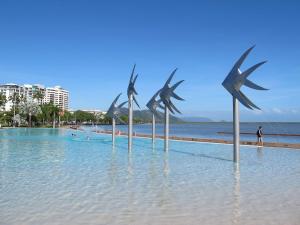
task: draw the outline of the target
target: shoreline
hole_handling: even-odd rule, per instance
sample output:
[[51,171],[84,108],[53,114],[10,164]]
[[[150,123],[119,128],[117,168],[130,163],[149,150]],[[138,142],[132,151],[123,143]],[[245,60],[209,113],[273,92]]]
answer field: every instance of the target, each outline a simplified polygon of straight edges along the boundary
[[[242,145],[246,145],[260,147],[267,147],[282,148],[286,148],[300,150],[300,143],[298,144],[287,143],[283,143],[277,142],[279,143],[271,142],[264,142],[263,146],[259,145],[257,145],[257,142],[249,141],[240,141],[241,146]],[[233,144],[233,141],[225,140],[221,139],[205,138],[191,138],[187,137],[169,136],[170,141],[171,140],[183,141],[196,142],[205,143],[226,144]],[[135,137],[148,138],[152,138],[152,135],[148,134],[137,134],[137,133],[132,136]],[[93,132],[101,134],[112,134],[112,132],[110,131],[97,131],[95,130],[91,132]],[[122,132],[120,131],[115,135],[124,136],[128,136],[126,132]],[[83,131],[84,130],[79,127],[69,127],[70,129]],[[160,139],[164,139],[164,136],[160,135],[156,135],[156,138]]]

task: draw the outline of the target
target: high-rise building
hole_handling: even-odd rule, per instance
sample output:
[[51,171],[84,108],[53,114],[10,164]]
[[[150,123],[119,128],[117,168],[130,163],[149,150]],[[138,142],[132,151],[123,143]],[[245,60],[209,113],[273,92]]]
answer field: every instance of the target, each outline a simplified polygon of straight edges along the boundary
[[60,86],[56,86],[52,88],[46,88],[46,90],[43,101],[44,103],[48,103],[53,102],[55,106],[56,104],[60,109],[64,110],[68,110],[69,108],[69,91],[65,90],[61,87]]
[[[17,85],[18,84],[8,83],[10,84],[6,84],[0,85],[0,93],[1,93],[6,96],[7,102],[4,107],[4,108],[0,110],[9,111],[13,106],[13,99],[14,93],[16,93],[27,101],[34,101],[38,103],[47,103],[53,102],[55,106],[56,104],[60,109],[64,110],[68,110],[69,106],[69,92],[58,86],[46,88],[42,85],[38,84],[30,85],[31,84]],[[38,102],[39,100],[35,98],[35,94],[39,92],[44,96],[41,100],[41,102]]]

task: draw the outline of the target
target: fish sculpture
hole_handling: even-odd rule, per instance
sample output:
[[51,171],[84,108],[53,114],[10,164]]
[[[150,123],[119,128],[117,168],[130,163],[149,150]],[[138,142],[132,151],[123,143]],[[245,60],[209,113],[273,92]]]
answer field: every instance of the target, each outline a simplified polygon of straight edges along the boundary
[[153,114],[157,117],[159,117],[159,115],[157,111],[157,107],[158,108],[164,109],[164,106],[161,105],[162,100],[160,99],[157,100],[156,98],[159,96],[161,90],[158,90],[149,101],[146,105],[148,108],[152,113]]
[[181,114],[181,113],[175,106],[171,100],[172,97],[178,100],[179,100],[183,101],[184,99],[179,96],[174,92],[175,90],[184,80],[182,80],[178,82],[171,86],[170,87],[170,83],[173,77],[177,70],[176,68],[171,74],[163,87],[160,91],[159,95],[161,100],[165,106],[166,107],[169,109],[172,114],[175,114],[175,111]]
[[118,120],[122,123],[126,123],[120,118],[121,109],[127,102],[128,101],[123,102],[119,105],[117,105],[117,102],[120,97],[122,93],[120,93],[114,100],[110,106],[107,112],[107,115],[113,119],[117,119]]
[[222,84],[227,91],[241,103],[246,107],[250,109],[261,109],[253,103],[250,99],[245,96],[240,89],[244,85],[250,88],[258,90],[269,90],[258,85],[247,79],[249,75],[259,67],[268,61],[265,61],[258,63],[246,70],[242,72],[240,68],[245,59],[255,46],[253,46],[246,51],[245,51],[235,64],[225,79]]
[[135,69],[136,65],[134,65],[130,78],[129,83],[127,90],[128,100],[132,94],[133,98],[133,100],[139,108],[140,108],[140,107],[135,97],[135,95],[139,95],[138,94],[135,88],[135,83],[137,79],[138,75],[139,74],[134,75],[135,71]]

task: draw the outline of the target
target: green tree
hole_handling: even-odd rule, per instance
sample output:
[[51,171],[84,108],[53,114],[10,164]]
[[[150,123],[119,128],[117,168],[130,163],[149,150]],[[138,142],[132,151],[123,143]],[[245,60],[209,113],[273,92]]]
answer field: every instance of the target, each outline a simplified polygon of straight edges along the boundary
[[61,117],[61,121],[64,122],[69,123],[69,121],[72,121],[74,116],[73,115],[73,114],[68,111],[67,112],[66,109]]
[[51,111],[52,103],[46,103],[48,104],[44,104],[40,106],[41,110],[41,112],[38,116],[39,120],[41,121],[43,125],[47,125],[45,124],[48,123],[52,120],[51,117]]
[[44,94],[39,90],[37,91],[33,94],[33,99],[36,99],[37,100],[39,105],[42,105],[42,101],[44,97]]
[[53,128],[55,128],[56,122],[56,118],[58,118],[60,110],[60,108],[52,103],[50,105],[50,114],[53,119]]
[[[13,104],[13,109],[12,107],[13,113],[13,117],[15,120],[16,113],[16,106],[17,108],[21,100],[20,97],[19,93],[15,92],[10,96],[9,97],[9,102],[10,100]],[[15,126],[15,121],[14,119],[13,122],[13,126]]]
[[97,118],[96,117],[93,113],[85,112],[80,110],[76,110],[78,111],[75,111],[73,116],[74,116],[76,123],[79,122],[79,123],[88,122],[96,122]]
[[6,95],[5,95],[2,93],[0,93],[0,107],[2,110],[7,102],[7,100]]
[[36,103],[32,101],[27,101],[29,102],[21,102],[19,106],[20,113],[28,117],[28,123],[29,127],[32,127],[32,116],[37,116],[40,112],[41,114],[41,109],[39,105]]

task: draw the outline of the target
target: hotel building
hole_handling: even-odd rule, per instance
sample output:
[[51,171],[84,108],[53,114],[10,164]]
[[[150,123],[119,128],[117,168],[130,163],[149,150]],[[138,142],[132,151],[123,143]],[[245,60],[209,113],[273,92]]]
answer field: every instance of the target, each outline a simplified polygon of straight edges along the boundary
[[0,109],[0,110],[9,111],[13,106],[13,100],[10,98],[16,93],[20,96],[21,96],[28,101],[33,101],[38,102],[38,100],[34,98],[35,93],[39,92],[43,94],[44,98],[42,100],[41,104],[53,102],[55,106],[56,104],[60,109],[64,110],[68,110],[69,108],[69,92],[59,86],[52,87],[46,88],[42,85],[38,84],[31,85],[29,84],[19,85],[11,83],[7,84],[0,85],[0,93],[1,93],[6,96],[7,102],[4,107],[5,108]]

